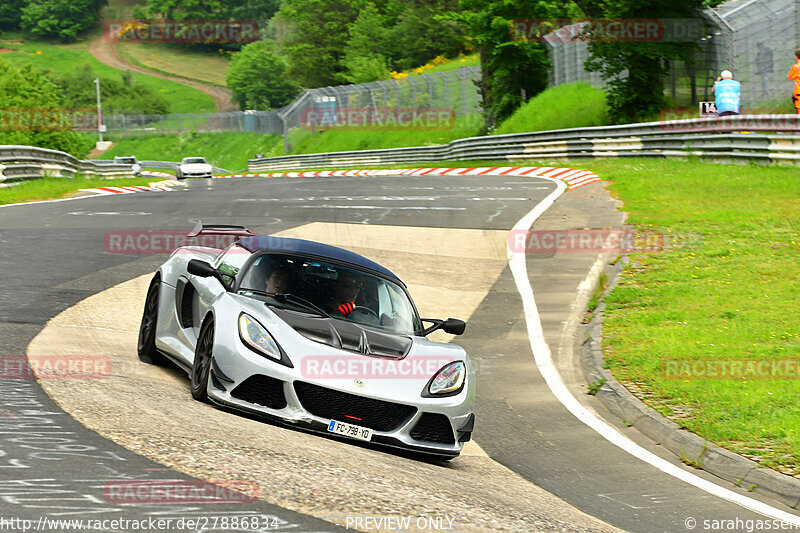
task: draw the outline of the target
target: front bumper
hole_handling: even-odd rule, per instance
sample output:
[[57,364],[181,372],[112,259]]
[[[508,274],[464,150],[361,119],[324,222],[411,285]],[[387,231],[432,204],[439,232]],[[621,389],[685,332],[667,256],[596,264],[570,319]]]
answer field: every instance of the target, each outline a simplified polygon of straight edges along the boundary
[[185,178],[211,178],[213,173],[209,172],[187,172],[181,171],[181,176]]
[[420,380],[411,387],[418,393],[401,398],[378,394],[382,387],[391,391],[391,384],[375,383],[373,389],[362,392],[352,385],[352,380],[311,380],[301,375],[298,369],[284,366],[260,356],[242,344],[238,336],[222,334],[225,340],[216,339],[214,360],[208,386],[208,396],[214,402],[222,406],[279,421],[284,423],[333,436],[327,429],[331,419],[372,428],[373,436],[370,442],[448,459],[458,456],[465,442],[470,440],[474,422],[474,373],[469,375],[467,385],[459,395],[443,398],[425,398],[419,395],[426,381]]

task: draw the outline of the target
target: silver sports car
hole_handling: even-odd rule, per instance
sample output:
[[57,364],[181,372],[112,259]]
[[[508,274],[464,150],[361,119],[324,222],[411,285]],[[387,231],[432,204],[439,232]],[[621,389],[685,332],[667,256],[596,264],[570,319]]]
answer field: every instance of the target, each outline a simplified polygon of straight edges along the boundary
[[155,274],[147,294],[138,343],[139,359],[150,364],[175,363],[189,373],[193,398],[333,435],[397,447],[447,459],[456,457],[471,436],[474,424],[475,371],[465,351],[460,346],[430,341],[425,336],[438,329],[453,334],[463,334],[465,322],[455,319],[421,319],[404,283],[391,271],[361,255],[333,246],[305,240],[254,235],[242,226],[197,226],[188,236],[194,237],[227,235],[237,239],[224,250],[199,246],[185,246],[177,249]]

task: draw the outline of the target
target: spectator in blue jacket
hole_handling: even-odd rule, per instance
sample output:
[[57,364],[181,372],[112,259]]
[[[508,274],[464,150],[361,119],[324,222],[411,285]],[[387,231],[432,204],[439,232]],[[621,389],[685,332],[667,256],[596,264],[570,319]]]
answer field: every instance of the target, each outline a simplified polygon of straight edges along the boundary
[[715,104],[719,116],[736,115],[740,113],[741,84],[737,81],[733,80],[733,74],[728,70],[723,70],[714,85]]

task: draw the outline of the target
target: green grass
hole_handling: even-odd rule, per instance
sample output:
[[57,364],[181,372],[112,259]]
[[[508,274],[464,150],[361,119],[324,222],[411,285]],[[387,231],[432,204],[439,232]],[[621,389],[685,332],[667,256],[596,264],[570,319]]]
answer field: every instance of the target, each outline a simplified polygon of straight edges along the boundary
[[[341,151],[361,150],[445,144],[454,140],[477,135],[480,127],[480,115],[470,115],[456,120],[452,128],[444,129],[417,130],[411,129],[385,130],[373,129],[351,130],[331,130],[314,133],[307,129],[299,128],[290,132],[291,154],[302,154]],[[268,155],[273,156],[285,155],[283,143],[278,143]]]
[[624,210],[630,214],[628,221],[643,230],[653,230],[665,236],[668,249],[659,253],[634,254],[619,283],[607,299],[603,345],[607,364],[621,382],[641,391],[646,402],[683,426],[720,445],[760,460],[763,464],[794,473],[800,461],[800,413],[797,400],[800,384],[798,380],[706,379],[685,375],[681,379],[667,378],[661,358],[679,362],[739,359],[800,360],[800,321],[797,314],[798,289],[797,270],[800,259],[800,212],[797,208],[800,186],[796,169],[747,165],[718,165],[696,161],[633,161],[627,162],[594,161],[578,164],[612,181],[611,189],[624,203]]
[[603,125],[610,123],[607,114],[607,109],[604,92],[591,86],[585,82],[566,84],[547,89],[529,100],[510,117],[497,127],[495,134],[516,133]]
[[479,66],[480,63],[478,54],[475,54],[467,56],[459,57],[454,58],[443,64],[436,64],[432,61],[422,66],[415,69],[410,69],[402,71],[410,76],[415,74],[424,73],[435,73],[452,71],[464,67],[474,67]]
[[233,171],[247,168],[247,160],[253,158],[256,153],[268,153],[277,144],[282,142],[282,137],[252,133],[185,133],[180,135],[170,136],[150,136],[131,139],[114,140],[114,146],[99,158],[110,159],[118,155],[134,155],[140,160],[178,161],[184,157],[196,155],[204,157],[215,166]]
[[[61,74],[71,72],[88,63],[100,76],[121,78],[121,71],[102,64],[88,53],[88,39],[72,44],[55,44],[21,39],[19,35],[4,34],[0,39],[0,48],[5,48],[13,51],[3,53],[1,58],[19,66],[30,65],[45,72],[49,71]],[[178,83],[142,74],[133,73],[134,81],[150,87],[163,95],[169,104],[171,113],[207,113],[216,111],[216,107],[211,97],[197,90]]]
[[223,87],[226,86],[226,74],[230,62],[228,53],[223,55],[202,52],[177,45],[153,43],[118,43],[117,50],[124,59],[142,68],[170,76],[175,76]]
[[0,188],[0,205],[42,200],[58,199],[68,197],[81,189],[108,186],[121,186],[146,185],[151,182],[160,181],[165,178],[151,177],[107,179],[95,177],[83,177],[79,176],[74,178],[60,178],[48,177],[26,181],[14,186]]

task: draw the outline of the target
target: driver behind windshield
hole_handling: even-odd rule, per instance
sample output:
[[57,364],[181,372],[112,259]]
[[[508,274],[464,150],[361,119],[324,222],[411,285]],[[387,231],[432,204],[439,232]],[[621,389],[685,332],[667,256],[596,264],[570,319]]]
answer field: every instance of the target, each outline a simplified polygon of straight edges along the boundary
[[344,272],[340,272],[338,278],[332,283],[332,291],[327,301],[322,303],[321,307],[334,316],[341,315],[347,316],[357,309],[356,301],[361,290],[361,286],[360,282],[356,276],[350,273]]
[[279,265],[273,269],[265,281],[265,289],[268,293],[279,294],[289,292],[290,280],[290,275],[289,271],[285,266]]

